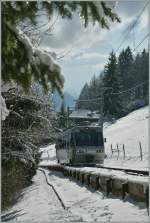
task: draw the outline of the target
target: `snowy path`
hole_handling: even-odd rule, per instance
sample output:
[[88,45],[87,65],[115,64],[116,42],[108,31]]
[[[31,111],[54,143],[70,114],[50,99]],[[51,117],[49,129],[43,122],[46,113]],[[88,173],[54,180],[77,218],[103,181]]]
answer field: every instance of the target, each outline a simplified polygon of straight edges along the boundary
[[24,192],[23,198],[10,210],[6,213],[4,214],[10,214],[11,212],[13,217],[12,220],[19,221],[23,221],[30,222],[34,221],[39,222],[50,221],[48,222],[63,221],[71,221],[75,220],[76,221],[80,219],[76,216],[72,216],[68,211],[63,209],[61,205],[54,192],[49,185],[47,185],[44,174],[40,171],[37,171],[37,173],[34,178],[34,182],[32,186],[28,187]]
[[47,175],[49,180],[55,187],[55,188],[63,200],[67,208],[65,211],[62,207],[51,187],[47,185],[44,174],[41,172],[39,170],[34,178],[34,184],[26,189],[24,193],[23,197],[8,213],[16,212],[16,217],[12,220],[19,221],[27,221],[25,222],[35,221],[42,222],[47,221],[52,222],[63,221],[75,222],[92,221],[113,222],[111,221],[119,222],[124,221],[125,218],[127,222],[137,221],[135,222],[141,222],[148,221],[147,211],[143,203],[132,203],[127,200],[123,202],[121,199],[117,199],[113,197],[106,198],[103,193],[93,190],[81,185],[80,183],[74,182],[69,179],[64,177],[61,173],[57,172],[52,172],[47,170]]

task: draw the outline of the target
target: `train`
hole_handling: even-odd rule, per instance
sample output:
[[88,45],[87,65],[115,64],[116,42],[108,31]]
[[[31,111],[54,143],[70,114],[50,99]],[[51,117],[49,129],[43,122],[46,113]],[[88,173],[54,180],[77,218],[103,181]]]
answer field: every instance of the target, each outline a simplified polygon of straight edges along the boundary
[[105,155],[104,144],[105,139],[103,137],[103,128],[100,126],[85,125],[83,126],[75,126],[65,130],[57,137],[57,142],[55,146],[56,148],[56,155],[58,163],[65,165],[90,165],[103,164]]

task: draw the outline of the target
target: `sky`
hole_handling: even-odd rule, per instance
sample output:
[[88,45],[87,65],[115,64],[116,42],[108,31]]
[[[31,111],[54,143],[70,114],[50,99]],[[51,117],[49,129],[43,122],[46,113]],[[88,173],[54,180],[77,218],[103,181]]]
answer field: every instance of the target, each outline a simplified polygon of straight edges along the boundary
[[[137,25],[130,33],[127,38],[123,41],[127,33],[128,29],[133,22],[142,11],[144,7],[147,3],[147,1],[138,0],[134,1],[118,1],[116,4],[115,11],[121,19],[121,23],[110,23],[110,30],[100,28],[97,23],[94,27],[91,23],[86,29],[81,20],[77,14],[74,15],[72,20],[57,18],[57,15],[54,16],[52,23],[55,21],[55,25],[53,26],[52,35],[44,37],[41,43],[41,47],[49,51],[56,52],[58,60],[57,61],[61,66],[65,81],[64,91],[66,91],[72,95],[76,97],[79,95],[81,90],[85,83],[90,81],[93,76],[94,75],[98,76],[102,71],[104,67],[108,60],[109,55],[112,50],[116,53],[116,57],[121,50],[129,45],[132,50],[140,43],[149,31],[148,26],[149,15],[148,14],[148,5],[142,14],[139,20]],[[140,51],[144,48],[148,49],[148,37],[133,53],[135,54]],[[119,47],[122,42],[123,42],[120,48]],[[120,49],[117,51],[118,47]]]

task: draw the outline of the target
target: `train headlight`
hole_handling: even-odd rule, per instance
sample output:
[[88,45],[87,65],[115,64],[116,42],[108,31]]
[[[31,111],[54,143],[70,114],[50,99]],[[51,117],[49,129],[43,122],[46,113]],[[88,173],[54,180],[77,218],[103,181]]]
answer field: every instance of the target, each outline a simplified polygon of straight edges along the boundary
[[103,151],[99,150],[96,150],[96,153],[101,153]]
[[77,153],[82,154],[80,153],[84,153],[84,151],[82,150],[77,150]]

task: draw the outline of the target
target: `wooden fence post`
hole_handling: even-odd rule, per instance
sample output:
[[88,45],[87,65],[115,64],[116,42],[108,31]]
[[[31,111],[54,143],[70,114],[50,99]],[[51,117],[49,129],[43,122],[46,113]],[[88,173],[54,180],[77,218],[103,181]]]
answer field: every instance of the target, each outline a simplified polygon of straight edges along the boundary
[[117,143],[117,150],[118,154],[117,161],[119,157],[119,147]]
[[123,157],[125,161],[125,147],[123,143]]
[[146,190],[146,203],[148,215],[149,215],[149,187],[147,187]]
[[113,152],[112,143],[111,145],[111,151],[112,153],[111,158],[113,154]]
[[142,149],[141,142],[139,142],[140,150],[140,155],[142,161],[143,158]]
[[47,156],[48,154],[47,159],[48,160],[50,160],[49,152],[47,150]]

